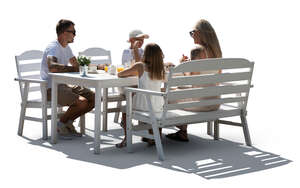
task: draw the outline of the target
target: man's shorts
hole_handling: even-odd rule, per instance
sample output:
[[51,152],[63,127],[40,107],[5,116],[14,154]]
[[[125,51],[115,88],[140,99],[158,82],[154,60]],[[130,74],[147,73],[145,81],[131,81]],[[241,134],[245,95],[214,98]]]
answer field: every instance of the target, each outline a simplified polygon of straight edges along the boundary
[[[85,98],[89,101],[94,101],[95,97],[95,96],[94,92],[89,89],[79,86],[68,85],[64,84],[59,84],[58,87],[58,104],[62,106],[69,106],[71,105],[81,96]],[[50,101],[51,101],[51,88],[48,88],[47,93],[47,100]]]

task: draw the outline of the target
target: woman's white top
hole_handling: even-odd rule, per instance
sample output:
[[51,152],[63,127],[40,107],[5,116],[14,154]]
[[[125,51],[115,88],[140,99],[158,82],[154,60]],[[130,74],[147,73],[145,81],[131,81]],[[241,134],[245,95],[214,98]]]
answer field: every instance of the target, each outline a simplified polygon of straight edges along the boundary
[[[138,88],[143,89],[149,90],[156,91],[160,92],[161,90],[162,82],[164,81],[160,80],[151,80],[149,74],[149,72],[144,71],[143,75],[139,78],[138,83]],[[146,96],[145,94],[137,93],[137,94],[133,96],[133,108],[137,110],[145,111],[149,111]],[[161,112],[163,108],[164,101],[163,97],[159,96],[150,96],[150,98],[154,112]]]

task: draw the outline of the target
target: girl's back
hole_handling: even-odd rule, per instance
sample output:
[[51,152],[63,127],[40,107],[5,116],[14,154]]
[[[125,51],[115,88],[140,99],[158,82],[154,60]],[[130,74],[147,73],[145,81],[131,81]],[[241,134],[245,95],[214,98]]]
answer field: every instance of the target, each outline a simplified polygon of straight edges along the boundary
[[[138,88],[143,89],[149,90],[156,91],[160,92],[161,90],[162,82],[164,81],[160,80],[151,80],[149,73],[145,69],[139,78],[138,84]],[[137,109],[137,110],[148,111],[149,111],[148,105],[147,102],[146,95],[138,93],[138,94],[135,95],[133,99],[133,107]],[[164,103],[163,98],[164,97],[156,96],[150,96],[151,104],[152,102],[152,107],[154,111],[158,112],[162,111],[163,103]]]

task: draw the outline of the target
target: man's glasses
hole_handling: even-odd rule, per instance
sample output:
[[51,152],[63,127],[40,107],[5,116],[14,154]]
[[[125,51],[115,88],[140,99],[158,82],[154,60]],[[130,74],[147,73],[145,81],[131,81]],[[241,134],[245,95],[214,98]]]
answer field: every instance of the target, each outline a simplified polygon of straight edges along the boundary
[[76,35],[76,31],[74,30],[70,31],[66,30],[68,31],[64,31],[67,32],[71,33],[75,36]]
[[196,31],[197,30],[193,30],[189,32],[190,36],[193,37],[193,36]]

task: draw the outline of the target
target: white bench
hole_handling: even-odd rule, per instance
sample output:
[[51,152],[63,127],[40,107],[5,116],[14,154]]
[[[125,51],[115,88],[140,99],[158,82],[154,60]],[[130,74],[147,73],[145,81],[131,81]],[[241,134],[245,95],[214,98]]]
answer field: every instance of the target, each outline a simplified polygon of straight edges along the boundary
[[[164,161],[164,155],[159,132],[159,128],[164,128],[178,125],[199,123],[204,122],[214,122],[214,139],[219,140],[219,124],[224,124],[238,126],[243,128],[246,145],[251,146],[251,142],[246,117],[247,113],[246,109],[250,89],[254,63],[245,59],[235,58],[220,58],[218,59],[210,59],[196,60],[181,64],[171,69],[168,75],[168,79],[165,85],[166,92],[157,92],[133,88],[126,88],[127,108],[126,106],[127,118],[127,148],[128,152],[132,152],[132,134],[138,134],[139,130],[153,129],[153,134],[152,138],[154,138],[159,159]],[[132,93],[141,93],[146,95],[149,112],[137,111],[132,109]],[[164,99],[163,113],[156,113],[152,110],[152,106],[150,96],[162,96]],[[219,110],[207,112],[193,112],[183,110],[184,108],[199,107],[220,104]],[[220,98],[207,100],[202,100],[198,102],[183,102],[170,105],[169,101],[192,98],[208,97],[210,96],[220,96]],[[176,74],[186,72],[206,72],[212,70],[221,70],[223,73],[211,74],[206,74],[187,76],[173,76]],[[209,84],[214,85],[209,87],[195,88],[180,90],[171,90],[172,87],[180,87],[190,85],[202,85]],[[223,120],[221,119],[240,115],[241,123]],[[133,119],[143,122],[135,126],[131,123]]]

